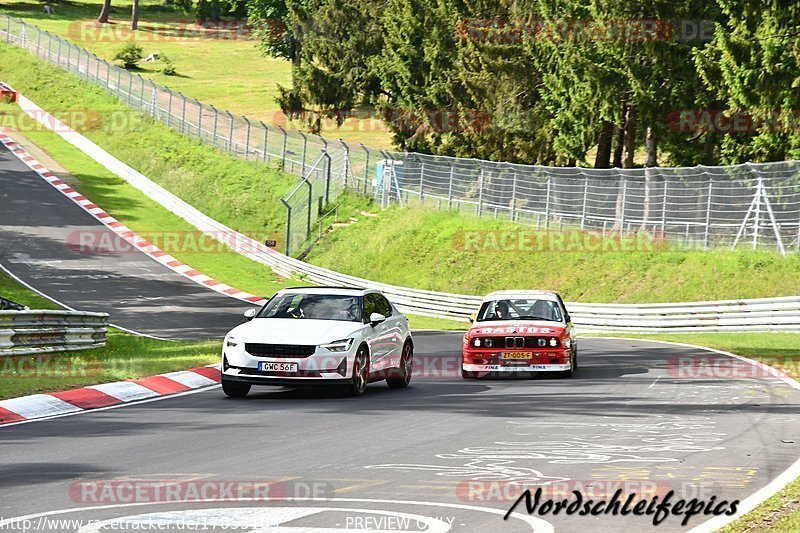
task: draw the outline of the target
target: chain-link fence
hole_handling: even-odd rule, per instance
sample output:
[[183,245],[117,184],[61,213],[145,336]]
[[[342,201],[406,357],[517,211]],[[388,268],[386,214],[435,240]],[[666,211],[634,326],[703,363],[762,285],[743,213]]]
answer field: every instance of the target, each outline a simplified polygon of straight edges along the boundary
[[287,210],[287,253],[299,253],[303,244],[315,233],[311,230],[319,214],[346,189],[378,197],[384,207],[392,203],[419,204],[512,221],[545,230],[578,229],[619,232],[652,231],[688,246],[704,248],[742,244],[777,249],[783,252],[800,250],[800,180],[797,161],[718,167],[627,169],[594,169],[578,167],[547,167],[381,151],[267,124],[221,110],[124,70],[62,39],[23,21],[0,14],[0,38],[98,85],[123,102],[189,136],[244,159],[278,164],[301,179],[283,199]]

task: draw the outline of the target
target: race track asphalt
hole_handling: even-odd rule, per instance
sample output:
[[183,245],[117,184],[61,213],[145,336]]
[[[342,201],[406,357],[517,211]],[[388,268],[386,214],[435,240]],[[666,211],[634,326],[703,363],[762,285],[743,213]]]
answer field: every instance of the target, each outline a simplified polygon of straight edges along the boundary
[[234,326],[244,321],[241,313],[253,306],[207,289],[160,264],[137,250],[130,250],[123,253],[88,253],[68,244],[78,243],[82,232],[97,235],[97,239],[107,238],[114,243],[116,235],[29,169],[4,147],[0,144],[0,263],[17,277],[47,295],[75,309],[109,313],[111,323],[128,329],[164,338],[184,339],[220,338]]
[[[557,531],[685,531],[711,517],[695,517],[682,527],[681,517],[671,516],[656,528],[650,516],[553,516],[501,519],[522,488],[544,488],[544,500],[571,497],[573,489],[594,500],[608,500],[617,489],[646,500],[674,491],[673,500],[740,501],[762,488],[800,458],[800,390],[745,363],[701,349],[633,340],[581,339],[578,373],[571,379],[556,378],[461,380],[458,370],[460,333],[417,332],[414,380],[407,390],[391,390],[383,383],[371,384],[363,398],[351,398],[331,390],[256,389],[244,400],[227,399],[217,387],[149,402],[0,428],[0,530],[84,533],[122,531],[300,532],[375,531],[479,532],[546,531],[552,523]],[[66,246],[70,232],[105,231],[99,223],[27,169],[4,149],[0,151],[0,262],[15,275],[50,296],[76,308],[110,313],[112,323],[160,337],[183,338],[219,337],[240,321],[246,305],[197,285],[142,255],[79,254]],[[5,523],[3,519],[31,515],[28,522]],[[94,520],[123,520],[99,526]]]
[[[246,512],[250,519],[274,520],[281,524],[236,531],[365,531],[366,518],[388,520],[388,512],[425,517],[419,528],[403,526],[388,531],[530,531],[531,526],[518,519],[503,522],[502,515],[517,496],[519,485],[544,488],[554,498],[575,489],[605,500],[618,488],[650,497],[675,490],[677,499],[741,500],[765,485],[800,456],[800,391],[773,377],[726,377],[707,368],[724,368],[729,358],[702,350],[633,340],[582,339],[579,372],[571,379],[557,378],[462,380],[457,372],[460,337],[458,333],[418,333],[414,381],[409,389],[393,390],[380,383],[371,384],[364,397],[352,398],[330,390],[255,389],[245,400],[226,399],[219,388],[140,405],[0,428],[0,516],[8,517],[95,506],[58,517],[97,521],[158,512],[178,532],[180,520],[200,520]],[[171,498],[197,498],[203,486],[214,499],[221,483],[270,483],[274,502],[179,503],[150,491],[128,500],[132,493],[119,485],[123,481],[137,485],[166,482],[180,488]],[[678,517],[668,517],[657,529],[648,516],[541,516],[560,531],[684,531],[704,521],[696,516],[683,528]],[[282,499],[315,496],[321,500],[301,502]],[[112,480],[105,490],[98,490],[100,480]],[[436,529],[436,518],[452,529]],[[133,502],[141,504],[131,508],[118,506]],[[237,496],[254,497],[246,489]]]

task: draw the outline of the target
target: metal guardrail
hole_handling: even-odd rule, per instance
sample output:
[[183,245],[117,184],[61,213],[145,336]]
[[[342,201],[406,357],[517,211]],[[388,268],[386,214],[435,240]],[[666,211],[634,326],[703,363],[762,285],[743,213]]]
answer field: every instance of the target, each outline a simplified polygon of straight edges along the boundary
[[107,340],[108,314],[59,310],[8,310],[0,312],[0,356],[32,354],[90,349],[104,346]]
[[[152,199],[199,230],[230,247],[238,253],[267,266],[280,275],[324,285],[369,287],[382,290],[402,311],[420,315],[447,318],[466,321],[479,307],[483,297],[415,289],[380,283],[340,273],[294,259],[244,235],[211,218],[105,151],[91,141],[62,123],[21,95],[20,106],[44,126],[53,131]],[[602,304],[568,303],[568,308],[579,331],[665,332],[724,331],[800,331],[800,296],[751,300],[631,305],[619,304]]]

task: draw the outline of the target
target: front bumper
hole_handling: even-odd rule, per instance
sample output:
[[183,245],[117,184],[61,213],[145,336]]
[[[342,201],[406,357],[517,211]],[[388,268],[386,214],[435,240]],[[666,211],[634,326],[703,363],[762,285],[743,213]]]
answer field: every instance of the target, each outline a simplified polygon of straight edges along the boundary
[[347,385],[351,383],[350,379],[339,376],[335,378],[327,378],[323,379],[319,378],[283,377],[269,376],[257,376],[223,373],[222,379],[228,382],[244,383],[257,386],[280,386],[293,387],[316,386],[328,386]]
[[476,372],[557,372],[570,370],[571,366],[568,362],[564,364],[536,364],[509,366],[489,364],[463,364],[462,366],[465,371]]
[[[226,347],[223,351],[222,372],[223,378],[227,381],[235,381],[256,385],[307,384],[346,383],[352,375],[355,349],[339,353],[327,352],[318,347],[316,354],[301,358],[293,357],[266,357],[254,356],[244,351],[242,344],[234,348]],[[297,370],[293,372],[265,371],[259,370],[259,362],[270,363],[288,363],[297,365]]]

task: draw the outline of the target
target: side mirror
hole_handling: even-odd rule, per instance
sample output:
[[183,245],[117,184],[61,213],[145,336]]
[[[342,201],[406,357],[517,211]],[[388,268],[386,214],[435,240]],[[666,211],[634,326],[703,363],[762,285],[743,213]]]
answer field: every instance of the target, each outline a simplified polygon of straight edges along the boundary
[[385,321],[386,317],[383,315],[379,313],[372,313],[369,318],[369,321],[372,326],[375,326]]
[[249,320],[251,320],[255,317],[256,313],[256,309],[252,308],[244,312],[243,316]]
[[477,317],[476,314],[471,314],[469,317],[469,321],[470,323],[474,323],[475,322]]

